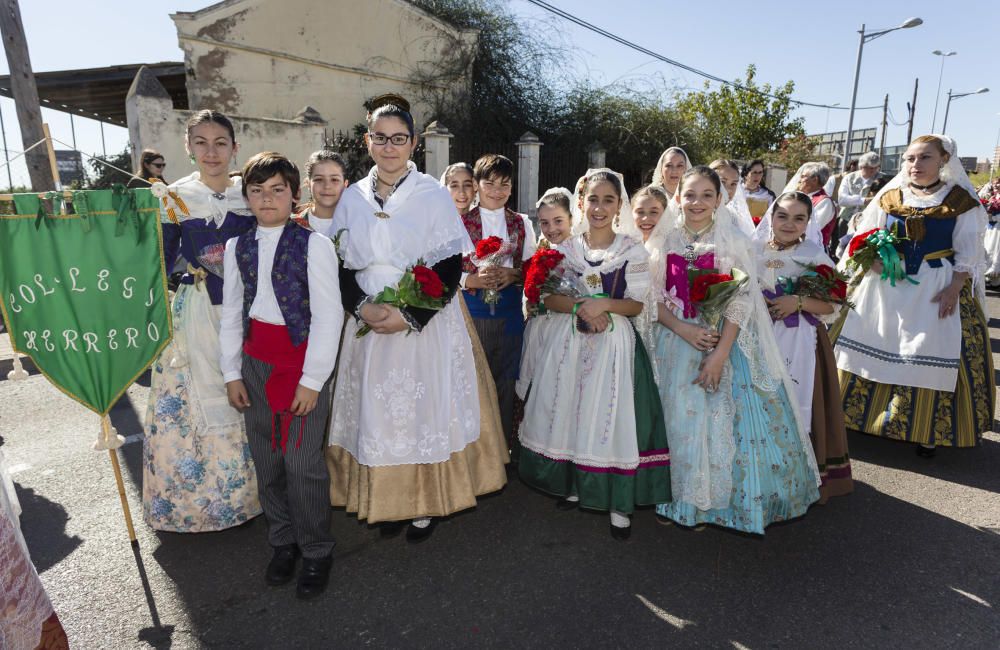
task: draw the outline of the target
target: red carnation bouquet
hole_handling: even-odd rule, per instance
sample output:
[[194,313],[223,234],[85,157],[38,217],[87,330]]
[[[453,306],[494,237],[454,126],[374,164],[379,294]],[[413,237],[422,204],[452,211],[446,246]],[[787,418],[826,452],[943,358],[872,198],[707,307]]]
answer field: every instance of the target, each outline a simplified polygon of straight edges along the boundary
[[981,202],[987,212],[991,217],[1000,215],[1000,192],[994,192],[991,197],[981,199]]
[[850,308],[855,307],[847,298],[849,276],[825,264],[799,264],[805,268],[795,284],[794,294],[801,296],[845,305]]
[[881,280],[890,280],[891,286],[895,286],[897,280],[905,280],[913,284],[919,284],[907,275],[902,247],[907,238],[898,234],[898,230],[895,226],[892,230],[885,228],[876,228],[855,236],[849,243],[847,265],[861,272],[854,276],[853,284],[858,284],[877,260],[882,262]]
[[[502,266],[506,258],[510,256],[515,248],[511,242],[505,241],[497,236],[491,236],[478,241],[475,246],[475,253],[471,257],[472,263],[478,268],[488,268]],[[499,303],[499,292],[494,289],[484,289],[483,302],[490,305],[491,316],[494,313],[495,305]]]
[[712,272],[691,274],[691,283],[690,298],[697,306],[700,318],[711,328],[718,329],[724,312],[731,299],[745,286],[749,279],[746,273],[734,267],[729,274],[716,273]]
[[524,266],[524,292],[529,305],[539,305],[543,288],[553,271],[565,257],[562,253],[554,249],[541,248],[534,255]]
[[[372,303],[394,306],[398,308],[411,307],[425,309],[441,310],[446,304],[443,298],[446,288],[438,274],[419,259],[416,264],[407,269],[401,277],[396,287],[387,287],[374,296]],[[361,338],[371,331],[371,327],[366,323],[356,333],[356,338]]]

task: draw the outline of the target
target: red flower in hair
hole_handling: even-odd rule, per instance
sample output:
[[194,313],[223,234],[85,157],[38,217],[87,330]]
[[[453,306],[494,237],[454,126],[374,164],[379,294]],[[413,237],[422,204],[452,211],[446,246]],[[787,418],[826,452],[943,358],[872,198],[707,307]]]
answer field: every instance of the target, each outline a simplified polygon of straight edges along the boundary
[[864,246],[867,238],[878,230],[877,228],[855,236],[850,242],[848,250],[848,256],[853,257],[856,251]]
[[497,236],[491,236],[476,243],[475,250],[476,257],[481,259],[499,251],[503,245],[503,240]]
[[413,266],[413,273],[415,281],[419,284],[422,292],[428,296],[434,298],[441,298],[444,292],[444,286],[440,278],[436,272],[425,266]]

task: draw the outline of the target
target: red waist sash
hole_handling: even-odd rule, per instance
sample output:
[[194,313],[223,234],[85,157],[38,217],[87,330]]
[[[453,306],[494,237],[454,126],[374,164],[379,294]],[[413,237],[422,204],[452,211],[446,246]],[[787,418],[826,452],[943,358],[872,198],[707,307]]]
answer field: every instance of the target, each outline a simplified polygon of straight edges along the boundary
[[[286,327],[251,319],[249,330],[242,349],[248,355],[273,367],[264,385],[265,396],[272,413],[272,450],[278,449],[280,435],[280,446],[283,454],[285,452],[291,424],[294,417],[289,410],[294,400],[296,390],[302,375],[308,339],[298,346],[293,345]],[[300,429],[296,447],[300,447],[305,421],[303,416],[300,423]]]

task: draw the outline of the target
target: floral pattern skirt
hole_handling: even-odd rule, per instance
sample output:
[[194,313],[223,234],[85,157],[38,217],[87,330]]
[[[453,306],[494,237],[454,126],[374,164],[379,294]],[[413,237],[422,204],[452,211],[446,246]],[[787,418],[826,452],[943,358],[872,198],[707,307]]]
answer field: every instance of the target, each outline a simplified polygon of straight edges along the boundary
[[[186,284],[180,288],[172,304],[175,340],[153,364],[143,449],[143,513],[145,522],[155,530],[186,533],[217,531],[245,523],[262,512],[259,502],[256,477],[241,417],[224,426],[204,426],[199,424],[197,396],[191,363],[178,363],[173,360],[184,354],[189,360],[196,354],[209,359],[218,359],[218,339],[192,337],[194,330],[185,331],[186,324],[193,320],[184,312],[189,309],[202,316],[216,314],[218,310],[210,305],[207,293]],[[222,384],[222,376],[219,370],[218,381]]]
[[[995,399],[994,372],[988,327],[984,315],[968,282],[960,294],[959,307],[962,335],[961,351],[955,391],[939,391],[923,388],[879,383],[843,370],[839,371],[841,394],[847,428],[873,435],[907,442],[959,447],[977,446],[983,432],[992,430]],[[839,334],[841,322],[830,331],[832,335]]]

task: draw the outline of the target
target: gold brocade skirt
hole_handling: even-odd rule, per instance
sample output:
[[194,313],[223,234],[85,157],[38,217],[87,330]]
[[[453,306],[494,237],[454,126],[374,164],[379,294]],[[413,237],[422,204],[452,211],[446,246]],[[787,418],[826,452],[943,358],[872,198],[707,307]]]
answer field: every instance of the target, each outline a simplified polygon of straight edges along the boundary
[[451,454],[447,461],[431,464],[414,464],[372,467],[359,464],[351,454],[341,447],[327,446],[326,460],[330,476],[330,499],[333,506],[342,507],[372,524],[387,521],[407,520],[422,517],[440,517],[474,507],[478,496],[501,490],[506,483],[505,464],[509,463],[509,453],[503,432],[495,387],[486,358],[463,299],[458,294],[466,326],[471,340],[477,380],[480,411],[480,437],[462,450]]

